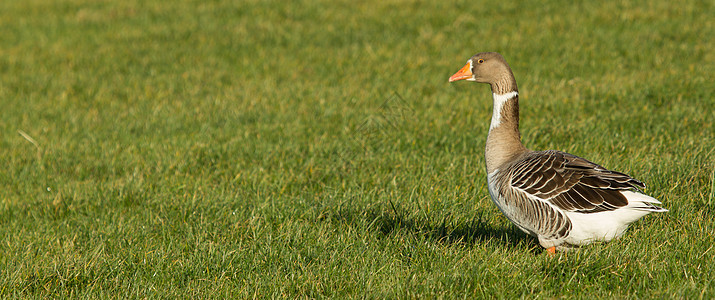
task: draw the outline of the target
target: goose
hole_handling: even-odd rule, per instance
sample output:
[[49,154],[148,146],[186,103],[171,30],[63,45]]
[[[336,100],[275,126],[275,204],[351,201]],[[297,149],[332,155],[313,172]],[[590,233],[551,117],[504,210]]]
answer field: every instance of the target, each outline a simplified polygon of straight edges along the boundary
[[522,231],[537,238],[540,244],[550,255],[597,241],[609,241],[623,235],[629,224],[652,212],[667,212],[664,208],[656,206],[662,202],[643,193],[645,184],[624,173],[609,170],[583,158],[557,150],[537,151],[529,150],[522,144],[519,129],[519,95],[516,81],[512,71],[505,59],[497,52],[483,52],[475,55],[468,60],[466,65],[449,78],[449,82],[464,80],[490,84],[492,90],[493,110],[486,142],[485,154],[488,190],[492,200],[503,214]]

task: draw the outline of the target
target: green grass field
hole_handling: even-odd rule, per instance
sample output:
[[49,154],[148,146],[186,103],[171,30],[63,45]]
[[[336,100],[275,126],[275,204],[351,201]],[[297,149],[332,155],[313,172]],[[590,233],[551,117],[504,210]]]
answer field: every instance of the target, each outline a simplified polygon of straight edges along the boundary
[[[245,298],[451,298],[514,297],[715,298],[715,34],[712,1],[577,2],[431,1],[150,1],[31,0],[0,1],[0,297]],[[523,142],[531,149],[567,151],[641,179],[670,212],[650,215],[633,224],[622,239],[548,257],[536,241],[517,230],[493,205],[487,193],[483,151],[491,113],[491,93],[487,85],[446,82],[475,52],[500,51],[511,64],[520,87]]]

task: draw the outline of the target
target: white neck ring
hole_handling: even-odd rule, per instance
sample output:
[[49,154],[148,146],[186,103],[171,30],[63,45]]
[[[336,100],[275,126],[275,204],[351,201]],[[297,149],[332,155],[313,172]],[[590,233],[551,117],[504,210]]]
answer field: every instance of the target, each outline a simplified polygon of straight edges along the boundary
[[513,91],[505,94],[499,94],[493,93],[493,113],[490,126],[490,131],[497,127],[501,124],[501,111],[504,104],[508,101],[517,97],[519,92]]

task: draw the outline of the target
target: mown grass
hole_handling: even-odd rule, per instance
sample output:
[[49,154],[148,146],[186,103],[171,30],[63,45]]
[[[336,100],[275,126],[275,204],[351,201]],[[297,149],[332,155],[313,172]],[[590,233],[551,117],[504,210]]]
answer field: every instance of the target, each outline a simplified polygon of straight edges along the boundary
[[[571,2],[529,3],[512,2],[334,1],[32,1],[0,2],[0,219],[0,293],[5,297],[323,297],[465,297],[665,297],[712,298],[715,294],[715,245],[714,68],[712,3],[705,1]],[[491,110],[489,87],[469,83],[447,84],[447,79],[476,51],[500,51],[510,63],[520,84],[523,141],[532,149],[562,149],[641,179],[670,212],[649,216],[635,223],[622,239],[549,258],[534,240],[515,230],[489,201],[482,154]]]

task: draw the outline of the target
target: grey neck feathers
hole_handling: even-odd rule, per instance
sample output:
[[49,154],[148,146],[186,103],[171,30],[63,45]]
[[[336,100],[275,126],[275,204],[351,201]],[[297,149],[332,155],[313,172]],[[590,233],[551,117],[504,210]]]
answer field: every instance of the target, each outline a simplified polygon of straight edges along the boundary
[[510,92],[518,92],[518,90],[515,78],[511,69],[507,69],[506,71],[502,72],[498,80],[491,83],[491,88],[493,93],[502,95],[506,94]]
[[510,82],[505,80],[499,84],[492,84],[493,95],[494,99],[494,108],[490,130],[487,138],[485,155],[486,159],[487,171],[489,174],[503,165],[513,161],[515,158],[528,151],[521,142],[519,127],[519,115],[518,94],[515,81],[512,74]]

